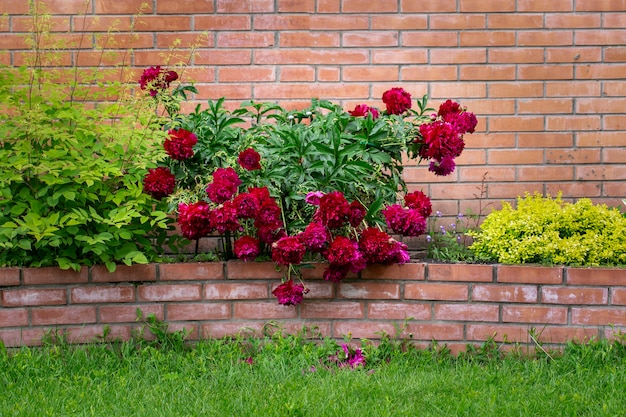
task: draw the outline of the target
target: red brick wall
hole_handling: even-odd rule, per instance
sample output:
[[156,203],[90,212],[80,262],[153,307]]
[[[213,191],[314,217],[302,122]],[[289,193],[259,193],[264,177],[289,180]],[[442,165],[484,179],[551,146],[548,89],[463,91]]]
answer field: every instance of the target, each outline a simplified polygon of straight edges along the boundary
[[172,330],[189,329],[191,339],[223,336],[236,333],[244,327],[258,331],[269,322],[275,322],[288,331],[295,332],[305,326],[317,326],[323,335],[338,338],[350,334],[355,338],[379,339],[381,330],[395,335],[395,325],[402,325],[407,318],[411,318],[403,335],[423,344],[437,341],[459,351],[468,343],[481,343],[492,337],[499,342],[506,341],[532,347],[530,332],[534,328],[539,341],[551,345],[593,337],[602,338],[626,331],[626,274],[623,269],[600,269],[495,265],[413,264],[371,267],[337,284],[321,280],[322,269],[305,270],[305,281],[310,290],[302,304],[296,307],[278,305],[271,292],[280,282],[281,273],[276,271],[272,263],[246,263],[236,261],[225,263],[200,263],[121,266],[111,275],[104,267],[84,268],[79,272],[64,271],[54,268],[0,268],[0,337],[7,346],[38,345],[46,331],[55,330],[69,333],[69,340],[76,342],[91,342],[109,326],[111,332],[109,337],[127,339],[138,326],[136,312],[137,308],[167,322]]
[[[117,52],[108,38],[133,49],[131,64],[139,71],[146,66],[187,61],[189,53],[183,49],[194,43],[197,49],[184,78],[195,81],[201,93],[193,99],[200,102],[226,96],[233,107],[245,99],[280,101],[284,106],[304,106],[312,96],[334,100],[350,108],[363,101],[380,107],[382,91],[400,85],[417,97],[428,92],[435,106],[447,98],[458,100],[479,116],[478,133],[467,137],[468,146],[454,175],[441,180],[427,173],[424,166],[407,168],[406,177],[412,188],[422,189],[435,199],[435,209],[450,215],[479,207],[475,195],[485,174],[485,197],[496,208],[501,200],[511,200],[528,190],[554,194],[561,190],[566,198],[589,197],[616,207],[626,195],[626,7],[624,0],[452,0],[448,1],[390,0],[139,0],[47,0],[58,35],[87,32],[82,47],[103,43]],[[25,48],[23,36],[28,27],[27,1],[0,0],[0,13],[8,14],[0,23],[0,62],[15,65],[23,63]],[[88,51],[66,50],[65,64],[91,65],[98,62]],[[168,49],[179,39],[181,50],[174,59]],[[108,27],[117,29],[107,36]]]

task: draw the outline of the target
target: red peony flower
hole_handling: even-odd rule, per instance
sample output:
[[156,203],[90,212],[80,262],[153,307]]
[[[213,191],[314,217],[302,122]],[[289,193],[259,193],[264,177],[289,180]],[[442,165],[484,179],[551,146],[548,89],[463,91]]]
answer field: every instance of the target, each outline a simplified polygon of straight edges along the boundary
[[341,228],[348,219],[350,212],[350,206],[342,192],[335,191],[321,196],[319,208],[315,216],[317,220],[321,221],[321,223],[331,229]]
[[239,218],[255,218],[258,214],[260,207],[260,203],[258,198],[254,194],[250,193],[241,193],[236,195],[233,201],[237,209],[237,213]]
[[313,252],[320,252],[323,250],[330,238],[330,236],[325,226],[318,222],[312,222],[307,226],[303,232],[298,235],[301,241],[307,248]]
[[240,166],[249,171],[261,169],[260,160],[260,155],[255,149],[249,148],[240,153],[238,157],[238,162]]
[[404,203],[407,208],[419,210],[423,217],[425,218],[429,217],[432,213],[432,205],[430,199],[427,195],[420,191],[416,191],[411,193],[406,194],[404,198]]
[[175,177],[167,167],[158,167],[154,169],[148,169],[148,172],[143,180],[143,188],[146,193],[157,199],[161,199],[169,195],[174,191],[176,183]]
[[349,110],[349,114],[355,117],[367,117],[368,113],[371,114],[373,119],[377,119],[379,117],[379,113],[377,109],[373,107],[371,107],[365,104],[361,104],[356,106],[354,110],[350,111]]
[[341,266],[330,264],[326,269],[323,274],[324,280],[332,282],[339,282],[344,279],[347,275],[349,271],[349,266]]
[[438,120],[431,123],[420,125],[419,129],[423,139],[423,144],[419,151],[420,158],[429,159],[433,159],[439,161],[446,157],[450,157],[454,158],[459,156],[463,150],[465,145],[461,135],[457,131],[451,123]]
[[357,227],[364,219],[367,213],[367,209],[358,201],[355,200],[350,204],[349,209],[349,222],[353,227]]
[[265,228],[274,230],[283,227],[282,217],[281,210],[277,203],[271,198],[262,202],[257,216],[255,219],[254,226],[258,228]]
[[241,225],[239,224],[237,214],[237,210],[233,202],[229,201],[226,201],[213,210],[212,215],[212,222],[214,226],[218,232],[223,233],[226,231],[236,231],[241,229]]
[[189,131],[182,129],[175,130],[175,129],[168,130],[169,138],[164,141],[164,149],[171,159],[182,161],[191,157],[194,155],[193,146],[197,143],[197,139],[196,135]]
[[450,115],[457,114],[462,111],[460,104],[449,99],[440,105],[437,115],[441,117],[445,120]]
[[407,215],[404,230],[403,228],[402,234],[405,236],[418,236],[425,232],[426,228],[426,219],[422,215],[420,211],[415,209],[409,209]]
[[282,238],[286,236],[286,233],[284,229],[264,227],[257,228],[257,235],[261,241],[266,244],[270,245]]
[[387,225],[393,232],[402,234],[404,232],[406,225],[408,213],[408,209],[403,207],[398,204],[394,204],[386,207],[382,211],[382,213],[385,218]]
[[223,203],[230,200],[237,191],[238,187],[233,183],[226,181],[214,181],[206,187],[206,192],[210,200],[218,204]]
[[435,175],[442,176],[446,176],[450,174],[454,171],[455,167],[455,163],[453,157],[445,157],[440,161],[432,160],[429,165],[429,171],[433,172]]
[[445,121],[453,125],[459,134],[473,133],[477,124],[476,116],[473,113],[464,111],[459,104],[448,99],[446,102],[442,103],[437,114]]
[[335,238],[324,252],[324,256],[328,261],[332,265],[349,267],[349,269],[356,273],[365,268],[366,265],[365,260],[358,249],[358,243],[353,241],[346,237],[340,235],[335,237]]
[[303,295],[307,292],[303,285],[293,283],[291,279],[275,288],[272,292],[273,295],[277,297],[279,304],[284,305],[296,305],[300,304],[303,300]]
[[174,71],[161,69],[161,66],[152,67],[145,69],[139,80],[140,88],[143,90],[148,90],[151,96],[156,96],[159,91],[167,89],[169,87],[170,83],[178,79],[178,74]]
[[361,234],[359,242],[359,248],[368,264],[380,263],[384,264],[403,263],[408,262],[409,257],[406,245],[393,239],[391,236],[375,227],[371,227],[364,230]]
[[259,240],[253,237],[245,235],[234,241],[234,252],[237,257],[238,258],[244,261],[252,261],[258,256],[259,252]]
[[204,200],[199,202],[190,204],[181,203],[178,207],[178,218],[177,220],[181,228],[181,232],[185,238],[193,240],[207,236],[212,232],[214,228],[211,220],[212,214],[210,207]]
[[226,168],[218,168],[213,174],[213,182],[205,189],[209,198],[212,201],[219,204],[230,200],[237,191],[241,181],[233,168],[230,167]]
[[392,88],[384,93],[382,97],[382,101],[386,104],[386,109],[388,114],[392,114],[399,115],[403,113],[412,107],[411,95],[402,88]]
[[271,198],[269,191],[266,187],[252,187],[248,189],[248,192],[253,195],[258,199],[259,203],[263,203],[266,200],[270,200]]
[[272,260],[279,265],[299,264],[301,263],[306,251],[305,245],[301,243],[299,238],[295,236],[287,236],[281,238],[272,244]]

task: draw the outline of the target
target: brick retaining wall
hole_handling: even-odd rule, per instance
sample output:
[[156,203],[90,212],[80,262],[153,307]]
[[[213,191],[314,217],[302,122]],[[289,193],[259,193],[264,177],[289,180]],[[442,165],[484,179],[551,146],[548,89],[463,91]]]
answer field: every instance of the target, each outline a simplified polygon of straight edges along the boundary
[[56,268],[0,268],[0,336],[6,346],[37,345],[48,330],[67,332],[72,342],[91,342],[109,326],[111,338],[129,339],[133,328],[138,328],[136,309],[141,309],[144,315],[152,314],[168,323],[172,330],[189,329],[191,340],[235,334],[243,328],[259,330],[272,321],[289,331],[297,331],[304,326],[317,326],[323,335],[340,338],[348,334],[355,338],[378,339],[381,330],[394,335],[394,324],[401,325],[410,317],[404,336],[412,334],[414,340],[427,344],[434,340],[458,350],[468,343],[480,343],[489,339],[530,344],[529,331],[534,328],[544,343],[558,345],[570,340],[611,337],[615,332],[626,331],[626,269],[618,269],[414,263],[404,265],[370,267],[336,285],[320,279],[323,266],[305,270],[305,280],[310,290],[301,306],[279,306],[271,293],[281,276],[272,263],[246,263],[235,261],[223,263],[153,264],[118,267],[116,273],[110,273],[103,267],[83,268],[80,272],[62,271]]

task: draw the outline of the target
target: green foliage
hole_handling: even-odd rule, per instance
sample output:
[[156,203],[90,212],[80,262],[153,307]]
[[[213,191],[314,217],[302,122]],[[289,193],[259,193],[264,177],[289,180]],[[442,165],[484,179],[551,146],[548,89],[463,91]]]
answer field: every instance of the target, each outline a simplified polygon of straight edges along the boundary
[[501,210],[494,211],[487,216],[478,231],[468,233],[475,238],[471,248],[477,255],[490,258],[501,263],[514,264],[534,263],[547,264],[560,264],[574,266],[626,266],[626,220],[617,209],[611,209],[603,205],[594,205],[589,199],[583,198],[572,204],[563,202],[560,195],[553,199],[536,194],[532,196],[527,194],[524,198],[518,198],[515,210],[510,204],[505,204]]
[[[207,183],[211,182],[211,175],[217,167],[238,167],[237,158],[240,152],[252,146],[261,156],[262,170],[249,171],[237,170],[245,186],[267,187],[271,195],[280,201],[289,233],[308,224],[315,207],[305,203],[306,194],[315,191],[341,191],[349,201],[358,200],[369,209],[368,221],[377,216],[384,202],[395,202],[398,192],[407,190],[402,176],[403,164],[402,158],[415,138],[416,127],[429,118],[424,114],[430,109],[424,108],[408,117],[384,114],[375,119],[370,114],[366,117],[353,117],[340,106],[327,101],[314,99],[308,109],[289,111],[273,103],[243,102],[239,108],[230,111],[223,107],[224,99],[209,102],[207,108],[202,110],[199,105],[193,113],[176,115],[170,127],[178,127],[194,132],[198,138],[194,156],[186,161],[169,161],[169,167],[180,181],[177,195],[172,197],[171,209],[180,201],[196,201],[202,198]],[[421,105],[428,100],[425,96],[417,103]]]
[[[122,82],[103,82],[100,77],[111,76],[104,71],[64,71],[42,66],[56,52],[39,44],[32,44],[35,60],[31,65],[18,68],[0,67],[0,266],[55,266],[78,269],[82,265],[105,264],[109,270],[115,269],[115,263],[146,263],[157,259],[166,240],[171,221],[167,215],[167,207],[142,192],[142,181],[148,167],[156,166],[163,153],[159,146],[165,137],[162,127],[162,118],[157,115],[156,102],[148,97],[134,97]],[[46,38],[45,28],[34,28],[33,39]],[[91,85],[84,85],[85,78]]]

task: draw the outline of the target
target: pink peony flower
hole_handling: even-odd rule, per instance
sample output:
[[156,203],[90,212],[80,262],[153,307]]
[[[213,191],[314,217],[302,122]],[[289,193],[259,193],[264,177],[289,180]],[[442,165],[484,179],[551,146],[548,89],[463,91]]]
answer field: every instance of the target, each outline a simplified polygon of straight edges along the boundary
[[284,305],[296,305],[300,304],[303,300],[303,295],[307,292],[303,285],[293,283],[293,280],[290,279],[277,287],[272,291],[272,294],[277,297],[279,304]]
[[360,104],[356,106],[354,110],[350,111],[349,110],[349,114],[355,117],[367,117],[368,113],[371,114],[373,119],[377,119],[379,117],[379,113],[377,109],[373,107],[371,107],[365,104]]
[[403,113],[412,107],[411,95],[402,88],[393,88],[383,93],[382,100],[386,105],[386,109],[388,114],[392,114],[399,115]]
[[177,220],[181,228],[181,232],[185,238],[193,240],[204,237],[210,234],[214,229],[212,221],[212,213],[208,204],[204,200],[199,202],[190,204],[181,203],[178,207],[178,218]]
[[175,177],[167,167],[158,167],[153,169],[148,169],[148,172],[143,180],[143,188],[146,193],[157,199],[161,199],[168,196],[174,191],[176,183]]
[[307,248],[313,252],[320,252],[323,250],[330,238],[330,235],[325,227],[321,223],[317,222],[312,222],[307,226],[303,232],[298,235],[301,241]]
[[258,199],[259,203],[263,203],[266,200],[270,200],[271,198],[269,191],[266,187],[252,187],[248,189],[248,192],[253,195]]
[[432,213],[432,205],[430,199],[427,195],[420,191],[414,191],[414,192],[406,194],[404,198],[404,203],[407,208],[419,210],[423,217],[425,218],[429,217]]
[[186,160],[194,155],[193,147],[197,142],[197,138],[195,134],[184,129],[172,129],[168,131],[169,137],[164,143],[164,148],[169,157],[175,160]]
[[279,265],[299,264],[301,263],[306,251],[306,246],[300,242],[299,238],[295,236],[287,236],[281,238],[272,244],[272,260]]
[[234,242],[234,252],[237,257],[238,258],[244,261],[252,261],[258,256],[259,252],[259,240],[253,237],[247,235],[239,238]]
[[446,102],[442,103],[437,114],[445,121],[453,125],[459,134],[473,133],[477,124],[476,116],[473,113],[464,111],[459,104],[448,99]]
[[454,171],[455,167],[455,163],[453,157],[444,157],[441,161],[433,160],[430,162],[428,170],[439,176],[446,176],[450,174]]
[[345,344],[342,344],[341,346],[343,350],[346,357],[345,361],[339,363],[339,367],[343,367],[348,366],[353,369],[360,366],[365,366],[365,357],[364,357],[361,349],[359,348],[352,349]]
[[324,195],[324,193],[320,191],[313,191],[315,192],[310,192],[306,195],[305,200],[307,203],[312,205],[319,206],[320,202],[320,200]]
[[240,166],[249,171],[261,169],[260,160],[261,158],[259,153],[255,149],[249,148],[240,153],[238,157],[238,162]]
[[170,83],[178,79],[178,74],[174,71],[161,69],[161,66],[152,67],[145,69],[139,80],[140,88],[143,90],[148,90],[151,96],[156,96],[159,91],[167,89],[169,87]]
[[342,192],[335,191],[324,195],[320,200],[320,203],[318,211],[315,216],[326,226],[331,229],[341,228],[346,222],[350,213],[350,207]]

